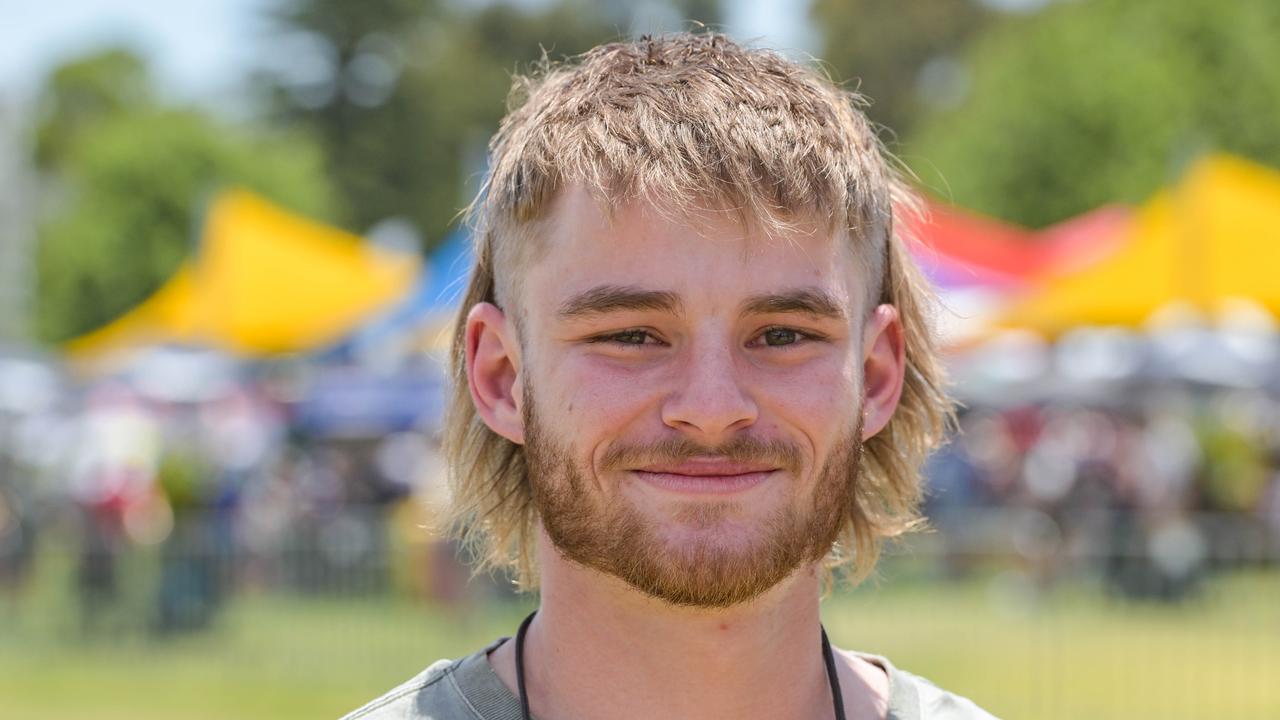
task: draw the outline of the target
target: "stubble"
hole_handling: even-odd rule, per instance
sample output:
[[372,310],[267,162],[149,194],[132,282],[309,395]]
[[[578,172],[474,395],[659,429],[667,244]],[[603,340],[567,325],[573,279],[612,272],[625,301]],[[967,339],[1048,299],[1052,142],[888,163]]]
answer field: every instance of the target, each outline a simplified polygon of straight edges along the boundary
[[[652,521],[629,503],[621,493],[611,493],[608,501],[594,488],[567,448],[553,438],[536,411],[532,388],[526,384],[524,403],[525,452],[533,499],[540,521],[558,551],[569,561],[616,577],[647,595],[675,605],[705,608],[724,608],[751,600],[778,584],[799,567],[823,559],[853,516],[862,442],[860,417],[853,431],[841,439],[822,464],[806,501],[799,487],[791,488],[791,500],[761,520],[745,542],[718,541],[714,531],[739,511],[734,502],[694,501],[679,507],[671,519],[692,532],[678,545],[663,537]],[[781,476],[767,481],[799,483],[803,456],[799,447],[784,440],[763,441],[744,434],[719,447],[705,447],[681,437],[654,443],[611,446],[600,462],[602,473],[653,463],[676,463],[694,457],[720,456],[738,462],[761,462],[782,468]]]

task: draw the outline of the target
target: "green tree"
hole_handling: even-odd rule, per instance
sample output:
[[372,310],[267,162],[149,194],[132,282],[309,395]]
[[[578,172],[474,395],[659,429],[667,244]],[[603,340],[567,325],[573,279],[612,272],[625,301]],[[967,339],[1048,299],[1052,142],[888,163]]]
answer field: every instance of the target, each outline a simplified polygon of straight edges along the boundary
[[[929,103],[928,68],[943,74],[950,70],[957,75],[964,72],[959,62],[969,43],[998,16],[976,0],[816,0],[811,7],[811,17],[820,34],[823,47],[819,54],[834,77],[865,94],[872,102],[866,110],[872,119],[899,135],[909,134],[917,120],[933,110]],[[937,77],[941,83],[962,78]]]
[[38,119],[34,156],[38,167],[46,170],[53,169],[64,160],[64,155],[77,135],[105,117],[154,105],[152,81],[144,61],[130,50],[116,48],[64,63],[52,72],[42,92],[37,111]]
[[[46,111],[35,134],[44,154],[45,184],[53,198],[38,231],[36,325],[38,337],[53,343],[99,327],[136,305],[162,284],[193,249],[203,203],[222,187],[237,185],[252,189],[311,217],[325,217],[335,195],[325,179],[319,147],[297,133],[268,132],[220,124],[201,111],[166,107],[137,100],[154,97],[146,83],[139,84],[132,73],[146,69],[138,58],[118,50],[74,61],[54,72],[44,94]],[[61,81],[70,75],[88,79],[69,95]],[[119,83],[115,67],[130,67],[129,82]],[[66,98],[94,97],[94,103],[66,102]]]
[[555,56],[579,52],[614,34],[593,6],[586,3],[561,3],[534,9],[503,4],[469,5],[373,0],[356,5],[340,0],[291,0],[273,15],[278,37],[302,41],[309,56],[301,61],[269,69],[259,77],[275,119],[286,126],[300,125],[313,131],[324,146],[329,174],[342,193],[345,225],[360,233],[387,217],[407,218],[416,226],[427,249],[435,245],[448,233],[483,170],[484,146],[502,114],[512,72],[538,58],[543,47]]
[[973,85],[965,102],[952,111],[936,113],[921,124],[908,145],[906,156],[926,182],[961,204],[1034,226],[1042,226],[1111,201],[1139,202],[1178,176],[1193,157],[1211,149],[1232,152],[1280,166],[1280,41],[1280,4],[1269,0],[1238,0],[1226,3],[1209,0],[1092,0],[1057,4],[1033,16],[1006,18],[976,45],[971,56]]

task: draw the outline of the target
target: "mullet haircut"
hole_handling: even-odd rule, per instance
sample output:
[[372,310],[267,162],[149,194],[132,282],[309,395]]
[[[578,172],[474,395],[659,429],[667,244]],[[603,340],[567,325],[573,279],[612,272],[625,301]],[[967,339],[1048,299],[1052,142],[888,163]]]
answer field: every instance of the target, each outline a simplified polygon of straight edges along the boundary
[[563,65],[543,60],[529,77],[516,77],[504,120],[490,144],[490,171],[484,187],[467,212],[476,237],[476,264],[454,329],[451,356],[452,395],[445,426],[444,448],[450,468],[453,528],[477,560],[477,570],[511,570],[521,588],[536,588],[534,545],[537,521],[523,447],[496,434],[479,418],[470,396],[465,367],[465,314],[478,303],[491,302],[519,315],[520,270],[537,257],[541,229],[559,192],[569,186],[584,186],[607,211],[638,200],[675,212],[729,211],[773,234],[817,221],[850,241],[866,272],[868,309],[884,303],[897,307],[905,334],[906,378],[900,403],[888,426],[864,444],[850,518],[827,559],[827,566],[860,581],[874,568],[882,541],[919,526],[920,466],[941,439],[953,415],[935,345],[932,292],[906,250],[901,214],[919,207],[861,109],[866,100],[814,70],[767,50],[746,48],[716,33],[684,33],[602,45]]

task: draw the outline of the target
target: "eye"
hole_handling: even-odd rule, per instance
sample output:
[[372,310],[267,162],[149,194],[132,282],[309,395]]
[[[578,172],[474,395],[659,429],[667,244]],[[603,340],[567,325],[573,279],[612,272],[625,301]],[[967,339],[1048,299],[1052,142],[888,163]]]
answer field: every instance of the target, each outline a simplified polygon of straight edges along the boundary
[[829,340],[828,336],[818,332],[802,330],[782,326],[765,328],[749,345],[755,347],[783,348],[804,347],[811,343]]
[[638,347],[659,342],[650,332],[642,329],[631,329],[613,333],[611,333],[591,338],[592,343],[605,343],[626,346],[633,346]]
[[792,345],[808,337],[808,336],[796,330],[788,328],[771,328],[763,332],[760,338],[766,346],[777,347]]

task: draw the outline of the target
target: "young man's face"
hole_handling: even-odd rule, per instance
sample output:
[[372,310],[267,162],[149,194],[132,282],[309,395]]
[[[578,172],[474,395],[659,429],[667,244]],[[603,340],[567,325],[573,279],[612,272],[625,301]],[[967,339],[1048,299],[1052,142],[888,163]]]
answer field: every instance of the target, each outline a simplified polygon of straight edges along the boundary
[[[544,237],[545,251],[526,268],[518,333],[514,308],[501,318],[511,368],[507,376],[518,422],[487,419],[495,430],[525,444],[534,496],[544,527],[562,554],[580,564],[618,577],[652,596],[684,605],[726,606],[758,596],[797,568],[824,557],[849,514],[861,441],[888,421],[878,404],[889,395],[895,404],[901,381],[901,344],[896,315],[889,307],[866,314],[864,276],[847,241],[820,230],[773,238],[744,230],[730,215],[709,213],[693,221],[667,217],[646,204],[625,205],[610,221],[584,191],[568,191],[559,199]],[[869,389],[874,396],[864,428],[862,398]],[[864,386],[866,367],[876,387]]]

